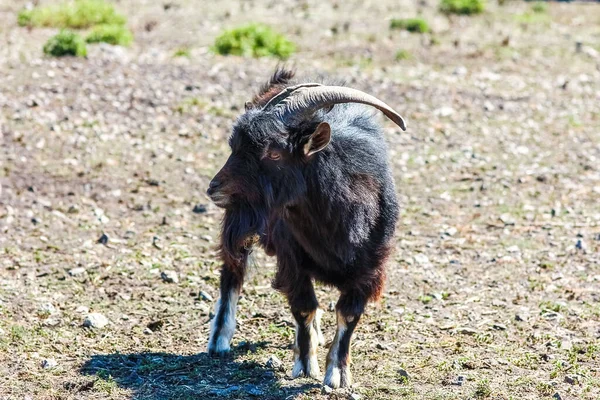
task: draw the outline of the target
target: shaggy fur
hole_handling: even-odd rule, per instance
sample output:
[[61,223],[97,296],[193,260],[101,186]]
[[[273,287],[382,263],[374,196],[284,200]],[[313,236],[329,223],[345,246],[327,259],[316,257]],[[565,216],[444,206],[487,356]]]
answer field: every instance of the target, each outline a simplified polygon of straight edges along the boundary
[[[230,138],[231,156],[211,182],[208,193],[216,204],[226,210],[221,238],[222,272],[221,296],[226,299],[241,289],[249,251],[256,240],[269,254],[277,256],[277,272],[272,286],[286,295],[297,324],[296,342],[297,359],[302,365],[294,367],[295,375],[300,367],[305,374],[314,375],[314,335],[313,320],[318,304],[311,281],[316,280],[340,289],[341,297],[336,305],[340,330],[334,357],[330,357],[335,366],[327,366],[330,371],[349,371],[337,385],[349,386],[350,336],[367,303],[380,297],[385,279],[385,261],[390,253],[392,237],[398,214],[394,185],[386,158],[386,147],[382,131],[374,117],[375,110],[365,105],[341,104],[298,120],[283,121],[260,109],[267,101],[292,83],[292,71],[278,70],[235,124]],[[305,147],[321,122],[327,122],[331,128],[331,140],[326,147],[308,156]],[[213,326],[212,343],[218,341],[219,320]],[[227,320],[218,309],[215,318]],[[230,313],[230,307],[222,306],[223,313]],[[209,351],[219,351],[209,343]]]

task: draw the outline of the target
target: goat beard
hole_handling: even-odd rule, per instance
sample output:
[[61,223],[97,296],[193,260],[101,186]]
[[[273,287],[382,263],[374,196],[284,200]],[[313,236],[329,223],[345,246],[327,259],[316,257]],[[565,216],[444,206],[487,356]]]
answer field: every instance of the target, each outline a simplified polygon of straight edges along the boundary
[[266,215],[266,211],[261,207],[254,206],[249,204],[235,204],[237,205],[226,209],[222,223],[221,242],[219,248],[220,254],[225,264],[235,268],[241,266],[246,262],[247,258],[251,251],[254,244],[258,242],[260,236],[264,234]]

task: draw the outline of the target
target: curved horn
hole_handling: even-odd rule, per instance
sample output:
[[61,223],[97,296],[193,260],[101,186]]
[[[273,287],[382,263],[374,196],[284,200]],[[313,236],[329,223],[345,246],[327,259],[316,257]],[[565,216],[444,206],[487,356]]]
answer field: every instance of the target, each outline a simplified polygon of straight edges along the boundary
[[295,91],[302,88],[309,87],[313,87],[322,86],[322,84],[316,83],[303,83],[305,84],[300,84],[292,86],[287,87],[272,98],[267,103],[263,108],[264,111],[268,110],[281,102],[287,98]]
[[323,86],[315,84],[309,84],[310,86],[298,85],[289,93],[277,102],[281,110],[285,114],[293,114],[299,112],[312,111],[336,104],[345,103],[359,103],[373,106],[381,111],[391,120],[403,130],[406,130],[406,124],[403,118],[387,104],[371,95],[355,89],[339,86]]

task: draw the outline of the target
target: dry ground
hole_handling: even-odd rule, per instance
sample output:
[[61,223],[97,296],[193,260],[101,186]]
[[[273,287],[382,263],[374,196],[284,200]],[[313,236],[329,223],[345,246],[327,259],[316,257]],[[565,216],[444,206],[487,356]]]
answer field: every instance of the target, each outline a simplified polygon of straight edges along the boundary
[[[446,18],[436,11],[436,1],[220,1],[118,1],[118,9],[127,15],[136,40],[131,49],[92,46],[87,59],[42,59],[41,45],[56,30],[19,28],[15,13],[26,4],[20,0],[0,5],[0,399],[92,398],[135,399],[192,398],[345,398],[359,395],[365,399],[544,399],[600,399],[600,37],[600,5],[551,3],[547,15],[528,17],[529,3],[491,4],[482,16]],[[302,73],[326,73],[372,93],[399,109],[410,123],[405,133],[384,122],[402,211],[397,231],[397,251],[389,266],[389,283],[383,300],[368,309],[353,342],[353,368],[356,384],[351,390],[322,395],[319,381],[290,379],[293,323],[282,296],[268,288],[275,262],[258,252],[240,303],[234,355],[229,361],[210,360],[205,354],[210,310],[217,295],[219,265],[214,253],[221,213],[204,196],[205,185],[227,157],[226,136],[242,105],[277,64],[274,60],[215,56],[208,50],[219,30],[247,21],[263,21],[276,27],[299,45],[299,52],[288,62]],[[389,18],[411,16],[421,11],[436,33],[424,36],[388,31]],[[100,312],[111,321],[103,330],[81,327],[87,312]],[[334,290],[319,286],[317,294],[325,310],[336,297]],[[326,338],[334,336],[334,312],[325,312]],[[163,270],[176,270],[180,283],[166,283],[160,277]],[[272,354],[284,361],[282,370],[265,365]],[[413,58],[396,62],[395,52],[406,49]],[[172,56],[179,48],[189,48],[190,58]],[[42,367],[49,358],[58,362],[54,368]],[[103,232],[109,237],[106,244],[97,243]],[[326,348],[318,354],[324,365]]]

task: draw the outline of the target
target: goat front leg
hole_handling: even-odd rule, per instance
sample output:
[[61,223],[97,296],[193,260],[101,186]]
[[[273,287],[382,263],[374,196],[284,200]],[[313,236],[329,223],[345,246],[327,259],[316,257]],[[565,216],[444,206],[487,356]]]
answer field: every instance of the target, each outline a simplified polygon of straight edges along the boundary
[[336,306],[337,324],[337,330],[327,356],[326,369],[324,384],[332,388],[347,387],[352,386],[352,376],[350,370],[351,357],[350,350],[351,338],[355,328],[364,310],[367,300],[364,296],[364,294],[350,292],[342,294]]
[[244,257],[244,262],[239,265],[231,265],[227,263],[222,267],[220,281],[220,297],[216,304],[215,315],[211,323],[208,350],[209,355],[222,357],[230,352],[230,343],[235,330],[236,322],[235,318],[238,299],[241,291],[246,261]]
[[320,326],[319,318],[322,316],[318,309],[318,303],[310,277],[303,275],[286,286],[284,290],[291,308],[292,313],[296,322],[296,327],[295,340],[293,348],[294,352],[294,365],[292,371],[292,378],[303,376],[318,378],[320,377],[320,373],[317,356],[317,348],[320,340],[319,336]]

